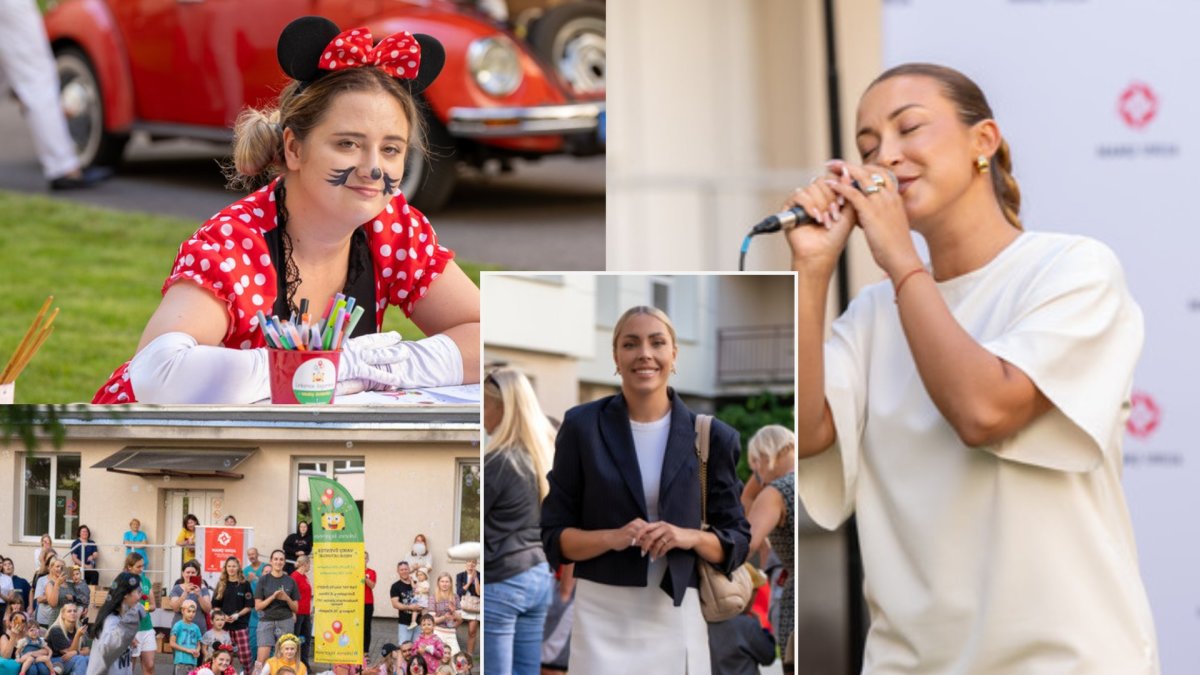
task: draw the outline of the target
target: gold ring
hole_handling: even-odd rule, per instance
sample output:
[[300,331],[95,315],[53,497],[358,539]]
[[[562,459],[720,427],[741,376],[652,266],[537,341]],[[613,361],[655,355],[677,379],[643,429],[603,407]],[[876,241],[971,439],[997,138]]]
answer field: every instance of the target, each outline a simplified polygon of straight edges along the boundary
[[873,184],[881,188],[886,186],[886,179],[882,176],[878,174],[871,174],[870,178]]

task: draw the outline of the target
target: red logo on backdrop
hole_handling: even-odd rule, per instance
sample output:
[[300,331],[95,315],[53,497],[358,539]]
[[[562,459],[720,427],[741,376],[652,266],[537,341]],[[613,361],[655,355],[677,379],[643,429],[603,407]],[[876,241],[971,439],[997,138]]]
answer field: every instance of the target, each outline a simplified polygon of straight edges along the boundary
[[1135,129],[1141,129],[1150,123],[1156,115],[1158,110],[1158,98],[1148,84],[1138,82],[1133,82],[1119,96],[1117,109],[1120,115],[1127,125]]
[[1126,423],[1127,432],[1136,438],[1143,439],[1147,438],[1154,433],[1160,423],[1162,414],[1159,407],[1153,398],[1147,393],[1136,391],[1131,395],[1131,413]]
[[204,554],[204,572],[220,572],[225,560],[232,556],[241,561],[244,557],[244,532],[242,528],[230,528],[210,527],[205,530]]

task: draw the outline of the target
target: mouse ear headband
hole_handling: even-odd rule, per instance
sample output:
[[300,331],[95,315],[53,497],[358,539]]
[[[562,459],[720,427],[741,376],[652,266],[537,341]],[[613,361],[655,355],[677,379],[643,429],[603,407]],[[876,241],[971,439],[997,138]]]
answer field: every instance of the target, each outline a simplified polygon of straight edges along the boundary
[[445,51],[440,42],[430,35],[399,32],[385,38],[375,45],[370,31],[364,27],[341,31],[331,20],[318,16],[304,16],[288,24],[281,33],[277,48],[277,57],[284,73],[300,82],[301,90],[330,72],[352,68],[374,66],[395,78],[414,95],[424,91],[440,73],[445,63]]

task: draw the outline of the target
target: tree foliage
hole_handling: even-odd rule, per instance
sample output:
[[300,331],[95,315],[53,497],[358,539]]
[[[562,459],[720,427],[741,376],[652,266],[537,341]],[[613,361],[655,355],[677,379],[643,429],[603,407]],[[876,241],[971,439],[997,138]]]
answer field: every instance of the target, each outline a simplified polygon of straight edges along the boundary
[[719,408],[716,414],[717,418],[737,429],[741,437],[742,450],[738,466],[738,475],[744,482],[750,477],[750,470],[747,461],[747,451],[749,440],[760,428],[772,424],[779,424],[794,430],[794,407],[792,397],[782,397],[770,392],[765,392],[758,395],[752,396],[739,403],[728,403]]
[[0,406],[0,440],[6,445],[16,438],[21,442],[27,452],[34,452],[40,441],[39,435],[49,440],[55,448],[60,448],[65,438],[66,428],[61,420],[65,417],[91,419],[87,406],[79,405],[8,405]]

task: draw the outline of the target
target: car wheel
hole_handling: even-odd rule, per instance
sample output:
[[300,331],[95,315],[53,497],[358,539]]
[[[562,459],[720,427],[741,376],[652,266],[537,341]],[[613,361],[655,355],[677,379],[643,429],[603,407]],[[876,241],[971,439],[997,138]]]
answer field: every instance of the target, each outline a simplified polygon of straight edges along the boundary
[[588,1],[582,1],[559,5],[545,12],[530,28],[528,41],[538,55],[554,66],[576,92],[582,94],[604,93],[606,78],[606,10],[604,4]]
[[56,52],[56,62],[60,83],[60,100],[67,122],[69,132],[73,140],[82,166],[119,164],[129,135],[108,133],[104,128],[105,112],[101,90],[90,59],[76,47],[65,47]]
[[420,105],[425,120],[426,130],[426,153],[410,152],[406,158],[405,171],[401,184],[401,190],[409,202],[425,213],[432,213],[441,209],[452,195],[457,179],[456,142],[446,129],[428,110],[422,101]]

